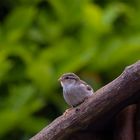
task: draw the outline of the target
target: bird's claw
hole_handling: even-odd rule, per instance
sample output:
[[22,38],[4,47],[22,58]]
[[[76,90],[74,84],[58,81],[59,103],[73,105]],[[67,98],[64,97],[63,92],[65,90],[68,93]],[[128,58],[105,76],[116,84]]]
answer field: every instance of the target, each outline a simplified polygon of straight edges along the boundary
[[69,108],[68,110],[67,108],[63,114],[64,116],[68,114],[68,112],[73,108]]

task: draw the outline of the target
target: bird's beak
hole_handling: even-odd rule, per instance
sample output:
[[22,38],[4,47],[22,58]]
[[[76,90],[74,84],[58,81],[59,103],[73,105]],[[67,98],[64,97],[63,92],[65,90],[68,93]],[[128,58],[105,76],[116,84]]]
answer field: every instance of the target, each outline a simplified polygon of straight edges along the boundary
[[62,81],[62,80],[61,76],[58,80],[58,81]]

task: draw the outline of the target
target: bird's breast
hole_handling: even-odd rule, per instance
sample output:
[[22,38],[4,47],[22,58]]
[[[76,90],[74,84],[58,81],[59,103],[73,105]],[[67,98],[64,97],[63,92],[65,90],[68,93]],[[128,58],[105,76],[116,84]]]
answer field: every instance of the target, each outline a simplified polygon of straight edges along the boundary
[[64,89],[63,94],[64,94],[64,98],[69,105],[74,106],[78,105],[79,104],[84,101],[85,97],[86,97],[86,93],[82,92],[84,91],[78,87],[70,86],[68,87],[66,88],[68,89]]

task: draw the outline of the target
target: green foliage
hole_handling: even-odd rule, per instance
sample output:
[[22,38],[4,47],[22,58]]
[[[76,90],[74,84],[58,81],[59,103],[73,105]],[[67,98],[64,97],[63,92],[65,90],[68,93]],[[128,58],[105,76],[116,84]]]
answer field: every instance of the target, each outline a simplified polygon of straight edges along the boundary
[[36,133],[64,111],[67,106],[63,100],[62,91],[57,80],[62,73],[69,72],[75,72],[89,82],[96,89],[110,81],[120,73],[124,68],[126,66],[140,59],[140,20],[139,16],[140,12],[140,4],[139,0],[125,2],[121,2],[118,0],[111,2],[109,0],[103,1],[81,0],[83,1],[75,0],[51,0],[45,1],[34,0],[30,1],[26,0],[17,0],[13,2],[6,0],[5,2],[1,1],[0,4],[0,125],[0,139],[23,139],[21,140],[27,139]]

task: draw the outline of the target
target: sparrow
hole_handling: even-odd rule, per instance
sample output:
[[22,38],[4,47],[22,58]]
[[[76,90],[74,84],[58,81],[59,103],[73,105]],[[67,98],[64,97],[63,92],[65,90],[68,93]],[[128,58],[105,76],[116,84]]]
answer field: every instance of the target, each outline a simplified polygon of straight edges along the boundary
[[94,92],[91,86],[90,86],[85,82],[80,79],[76,74],[72,73],[66,73],[64,74],[58,79],[60,82],[63,89],[63,95],[66,102],[66,103],[72,107],[75,107],[84,102],[88,97],[92,96]]

